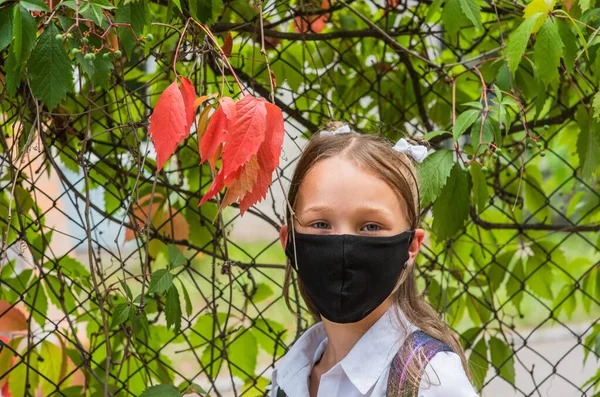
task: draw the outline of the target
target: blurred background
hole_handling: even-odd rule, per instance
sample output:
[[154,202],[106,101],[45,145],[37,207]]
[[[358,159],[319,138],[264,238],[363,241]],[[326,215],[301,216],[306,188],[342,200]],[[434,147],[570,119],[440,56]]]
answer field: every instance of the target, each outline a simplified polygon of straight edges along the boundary
[[[597,33],[600,11],[592,1],[350,1],[93,0],[82,2],[0,2],[0,227],[2,246],[0,262],[0,385],[2,396],[139,396],[152,386],[165,385],[162,395],[263,396],[274,365],[312,322],[295,287],[290,301],[298,316],[288,310],[281,293],[286,264],[277,233],[285,220],[285,196],[296,161],[308,139],[328,120],[344,120],[359,132],[384,135],[392,142],[406,136],[430,147],[430,156],[420,166],[422,225],[427,237],[417,261],[419,289],[463,342],[473,380],[483,396],[598,396],[600,380],[600,229],[599,158]],[[193,126],[163,169],[157,172],[155,147],[147,134],[150,117],[162,92],[175,80],[174,69],[191,80],[198,96],[215,94],[240,99],[240,90],[275,103],[285,115],[285,140],[267,197],[241,216],[237,202],[219,212],[217,198],[197,206],[215,176],[208,165],[200,162],[198,145],[216,106],[211,99],[201,105]]]

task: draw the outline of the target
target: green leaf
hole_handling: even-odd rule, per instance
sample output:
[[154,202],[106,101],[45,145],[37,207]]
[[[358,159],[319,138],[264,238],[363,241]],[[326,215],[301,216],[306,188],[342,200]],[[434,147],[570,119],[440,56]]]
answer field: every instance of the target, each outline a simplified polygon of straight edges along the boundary
[[532,0],[526,7],[523,13],[523,18],[526,19],[533,15],[537,13],[542,13],[542,17],[536,21],[532,33],[536,33],[541,27],[547,18],[549,13],[553,7],[553,4],[548,3],[547,0]]
[[431,20],[432,20],[436,13],[441,7],[443,0],[434,0],[428,8],[426,17],[427,21],[432,22]]
[[591,5],[593,0],[579,0],[578,3],[580,7],[582,12],[584,12],[590,9]]
[[18,206],[23,213],[27,213],[33,206],[34,202],[30,192],[27,190],[19,186],[17,186],[15,191],[17,200]]
[[544,23],[537,34],[534,49],[534,61],[540,77],[546,86],[551,82],[559,79],[559,73],[560,59],[563,54],[563,44],[556,25],[552,18],[548,18]]
[[466,107],[468,107],[476,109],[483,110],[483,106],[481,102],[477,101],[469,101],[471,102],[462,103],[461,106]]
[[262,301],[273,295],[273,290],[265,283],[257,283],[256,289],[253,296],[251,296],[252,301],[255,303],[261,302]]
[[167,324],[167,328],[171,329],[171,326],[174,326],[174,333],[178,334],[181,327],[182,318],[182,314],[180,301],[179,294],[175,286],[171,286],[167,293],[165,313],[166,317]]
[[20,0],[18,3],[29,11],[40,11],[49,12],[51,11],[45,3],[44,4],[42,0]]
[[438,131],[433,131],[426,134],[422,136],[422,139],[429,141],[433,138],[444,135],[452,135],[452,133],[448,131],[440,130],[436,130]]
[[110,86],[111,71],[114,67],[112,59],[106,59],[103,57],[104,51],[96,56],[94,60],[90,61],[85,59],[83,54],[77,54],[76,59],[81,66],[84,72],[94,84],[99,85],[108,90]]
[[91,0],[91,2],[95,4],[104,9],[114,9],[115,7],[111,4],[109,0]]
[[190,297],[186,287],[185,286],[181,280],[179,280],[180,282],[183,293],[186,306],[186,313],[188,317],[190,317],[192,313],[192,305]]
[[528,18],[515,30],[509,36],[507,47],[507,60],[509,69],[514,75],[520,63],[526,48],[534,26],[538,18],[545,14],[541,13],[536,13]]
[[40,357],[38,352],[34,349],[29,358],[29,365],[27,365],[23,359],[19,360],[14,368],[10,373],[10,382],[8,382],[8,388],[12,396],[24,396],[35,395],[35,390],[39,383],[39,377],[37,369]]
[[494,366],[501,376],[514,386],[515,384],[515,374],[513,350],[503,341],[495,337],[491,337],[489,343],[491,361]]
[[474,162],[472,162],[469,167],[471,178],[473,185],[473,201],[477,208],[479,214],[485,209],[488,204],[490,196],[485,176],[481,169],[480,165]]
[[[471,128],[470,135],[471,143],[474,148],[478,147],[480,143],[480,136],[481,138],[481,143],[484,144],[490,143],[494,141],[498,141],[500,134],[498,123],[490,117],[486,117],[484,121],[480,116]],[[486,144],[479,153],[483,153],[488,147]],[[482,126],[482,121],[483,123],[483,129]]]
[[232,341],[228,348],[228,357],[231,364],[231,370],[233,375],[245,380],[254,378],[258,352],[258,347],[256,339],[248,329],[242,329],[239,333],[234,336]]
[[224,348],[223,341],[221,338],[215,338],[204,350],[200,359],[201,366],[205,369],[206,374],[212,379],[216,379],[220,371],[222,363],[222,356]]
[[554,265],[546,260],[546,254],[537,247],[533,247],[534,255],[527,258],[527,276],[528,278],[526,282],[527,288],[531,290],[536,295],[541,298],[552,300],[554,296],[552,289],[552,283],[554,279],[553,270]]
[[27,61],[35,44],[35,42],[37,31],[37,25],[34,18],[31,15],[23,6],[14,6],[13,13],[12,24],[13,24],[11,52],[14,56],[15,66],[20,69]]
[[38,365],[38,371],[43,375],[40,379],[43,395],[50,395],[57,390],[56,385],[60,383],[61,367],[66,357],[66,353],[63,353],[59,347],[52,343],[45,340],[42,343],[40,356],[43,360]]
[[197,347],[207,343],[213,339],[213,327],[217,335],[221,326],[225,321],[227,317],[227,313],[218,313],[216,320],[212,314],[205,314],[199,317],[196,322],[192,327],[192,331],[189,336],[191,344],[195,347]]
[[575,59],[577,55],[577,51],[578,47],[576,37],[571,28],[569,21],[564,20],[556,18],[555,23],[557,24],[562,43],[564,44],[563,56],[565,68],[568,73],[573,73],[574,67]]
[[452,39],[464,24],[468,23],[469,20],[463,12],[461,4],[462,0],[448,0],[445,5],[442,12],[442,21],[448,32]]
[[189,394],[193,394],[193,393],[201,395],[207,395],[207,392],[199,385],[195,383],[189,384],[187,382],[183,382],[185,383],[180,384],[179,389],[184,395]]
[[5,48],[11,43],[12,39],[12,24],[11,17],[12,9],[8,8],[0,9],[0,52]]
[[76,279],[85,278],[89,278],[90,276],[88,269],[85,266],[75,259],[68,256],[65,256],[59,260],[59,265],[63,273],[71,278],[78,278]]
[[515,250],[505,250],[501,255],[497,256],[495,260],[492,260],[489,266],[486,270],[486,274],[489,281],[490,289],[492,293],[496,292],[503,283],[507,276],[508,270],[511,268],[510,265],[515,254]]
[[172,3],[180,10],[178,11],[182,11],[182,6],[181,8],[180,0],[172,0]]
[[447,183],[442,190],[439,196],[433,206],[433,222],[432,227],[438,242],[454,236],[463,226],[468,216],[470,204],[470,195],[467,178],[460,165],[456,162],[453,167]]
[[600,92],[599,92],[594,95],[593,100],[592,106],[593,108],[593,115],[596,120],[599,120],[600,118]]
[[260,347],[268,353],[270,357],[277,357],[285,353],[286,348],[283,342],[286,330],[283,325],[267,318],[260,318],[254,321],[251,331],[256,339]]
[[9,48],[9,53],[5,63],[5,71],[6,73],[5,78],[5,82],[9,96],[14,97],[21,81],[22,67],[17,64],[16,58],[14,53]]
[[171,269],[174,269],[187,263],[187,259],[181,251],[176,245],[169,244],[167,248],[168,259],[170,264]]
[[419,179],[421,184],[421,205],[426,206],[435,200],[445,185],[452,169],[453,161],[453,152],[447,149],[443,149],[433,153],[432,155],[428,156],[418,168]]
[[85,3],[79,10],[80,14],[84,16],[85,18],[90,20],[100,27],[105,28],[107,25],[107,21],[102,11],[103,7],[95,3]]
[[457,142],[464,132],[474,123],[477,118],[481,113],[481,111],[477,109],[470,109],[460,114],[457,118],[454,125],[452,130],[453,134],[453,142]]
[[477,389],[481,389],[483,383],[489,367],[489,363],[487,359],[487,345],[485,339],[482,337],[472,350],[468,360],[468,364],[472,379]]
[[544,185],[540,169],[536,166],[530,165],[525,168],[523,178],[523,182],[525,197],[525,206],[541,223],[550,223],[551,219],[550,209],[547,202],[547,198],[543,188]]
[[460,5],[463,12],[467,17],[473,24],[477,29],[484,29],[481,22],[481,18],[480,7],[476,0],[460,0]]
[[218,17],[222,13],[223,9],[223,2],[220,0],[189,0],[189,7],[191,16],[197,21],[204,24],[211,25]]
[[168,270],[164,269],[160,269],[153,272],[151,278],[148,293],[161,293],[165,292],[171,288],[173,280],[173,276]]
[[111,327],[114,327],[119,325],[123,323],[129,318],[131,307],[129,304],[119,304],[114,308],[112,316]]
[[36,281],[40,279],[34,278],[32,285],[28,291],[24,302],[28,305],[27,310],[33,312],[33,317],[38,323],[42,327],[45,325],[48,306],[48,300],[45,293],[44,289],[41,283]]
[[[50,275],[46,275],[44,280],[45,280],[47,286],[48,295],[52,303],[58,308],[62,311],[61,299],[64,303],[65,308],[69,314],[76,308],[76,299],[74,295],[72,290],[67,286],[63,286],[58,278],[54,276]],[[51,290],[50,285],[52,288]]]
[[180,392],[175,386],[166,384],[161,385],[153,386],[144,391],[139,397],[181,397],[182,394]]
[[61,42],[54,37],[59,33],[53,23],[50,23],[41,35],[28,63],[28,77],[30,81],[30,86],[34,95],[47,105],[50,110],[54,109],[58,103],[65,99],[73,84],[73,72],[71,62],[66,53]]
[[576,289],[573,284],[565,284],[561,289],[556,298],[554,302],[554,307],[556,307],[556,315],[563,311],[565,311],[568,319],[571,320],[574,313],[577,307]]
[[581,170],[580,171],[580,176],[584,179],[590,178],[597,169],[600,164],[600,156],[597,155],[600,151],[600,124],[592,119],[584,107],[579,107],[576,116],[580,128],[579,135],[577,142],[577,151],[579,158]]
[[120,23],[129,23],[132,27],[122,26],[118,27],[117,32],[118,36],[121,41],[126,54],[129,59],[131,59],[131,55],[136,43],[136,36],[138,37],[142,36],[147,20],[148,14],[146,10],[145,1],[137,1],[139,2],[127,3],[121,3],[117,8],[115,18],[115,22]]

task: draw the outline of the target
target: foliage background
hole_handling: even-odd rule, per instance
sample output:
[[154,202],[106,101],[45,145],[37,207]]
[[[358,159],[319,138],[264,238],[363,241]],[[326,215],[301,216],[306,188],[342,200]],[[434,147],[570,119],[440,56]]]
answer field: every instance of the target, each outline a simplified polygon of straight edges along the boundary
[[[216,201],[196,206],[212,179],[209,167],[199,164],[198,139],[214,104],[204,104],[191,134],[159,173],[147,135],[148,117],[161,92],[174,80],[173,68],[191,79],[199,95],[240,96],[235,77],[251,93],[274,101],[287,116],[286,147],[267,200],[244,215],[256,219],[254,233],[274,237],[284,219],[281,188],[286,186],[302,142],[326,119],[344,119],[367,133],[381,133],[393,140],[406,135],[428,142],[436,152],[421,165],[423,224],[430,238],[418,260],[419,283],[427,298],[462,338],[478,389],[507,385],[515,395],[540,395],[553,384],[562,383],[570,395],[598,395],[600,371],[581,383],[565,375],[564,366],[584,366],[569,354],[583,349],[585,360],[596,366],[600,356],[599,173],[598,83],[600,10],[593,0],[539,1],[353,1],[142,0],[4,1],[0,1],[0,171],[0,229],[2,236],[0,295],[0,384],[4,394],[29,395],[179,395],[184,392],[217,395],[263,395],[273,365],[309,324],[307,316],[296,318],[285,309],[281,295],[284,257],[276,238],[256,244],[231,238],[232,228],[242,222],[235,206],[218,215]],[[550,356],[527,343],[549,327],[565,331],[574,343],[565,351]],[[525,353],[534,353],[544,364],[536,367],[522,360]],[[189,19],[208,26],[217,39],[213,41]],[[306,316],[295,292],[295,305]]]

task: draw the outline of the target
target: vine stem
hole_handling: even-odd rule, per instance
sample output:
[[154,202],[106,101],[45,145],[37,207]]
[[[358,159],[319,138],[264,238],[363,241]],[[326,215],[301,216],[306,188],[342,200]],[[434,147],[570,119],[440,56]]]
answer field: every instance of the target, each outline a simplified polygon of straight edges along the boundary
[[85,184],[85,207],[84,212],[86,225],[85,230],[87,236],[88,246],[88,255],[91,278],[101,317],[105,341],[106,356],[105,361],[105,372],[104,397],[113,396],[109,388],[110,372],[110,368],[112,357],[111,352],[110,338],[107,319],[104,304],[104,299],[100,291],[98,281],[96,278],[96,272],[101,273],[93,254],[92,238],[91,233],[90,208],[90,201],[88,163],[85,154],[87,151],[87,145],[91,131],[91,106],[92,102],[88,100],[88,108],[89,112],[87,117],[86,134],[87,140],[83,141],[81,150],[79,154],[79,159],[81,163],[83,171]]
[[270,99],[273,104],[275,100],[275,97],[272,74],[268,58],[265,48],[264,31],[263,8],[264,0],[261,1],[259,12],[260,27],[261,41],[261,53],[265,59],[266,64],[269,77],[270,89]]
[[173,69],[176,79],[178,76],[177,70],[176,68],[179,50],[180,47],[182,42],[183,38],[184,37],[190,22],[191,18],[189,18],[186,22],[186,23],[182,32],[181,33],[175,52],[173,62]]
[[221,56],[222,61],[225,63],[231,72],[241,92],[242,96],[246,95],[243,87],[234,69],[231,65],[229,61],[227,56],[211,31],[205,25],[200,23],[196,21],[192,18],[188,18],[188,22],[191,21],[197,25],[200,29],[204,31],[214,44],[218,50]]

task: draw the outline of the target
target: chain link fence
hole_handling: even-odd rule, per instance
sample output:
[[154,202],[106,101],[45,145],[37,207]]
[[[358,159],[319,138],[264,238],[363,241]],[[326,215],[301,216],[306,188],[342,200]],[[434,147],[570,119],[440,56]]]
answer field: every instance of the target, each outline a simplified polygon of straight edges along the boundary
[[[422,226],[429,235],[417,260],[420,286],[429,301],[459,334],[466,349],[471,371],[483,395],[590,396],[597,392],[600,345],[599,196],[598,180],[582,179],[573,137],[583,128],[577,106],[589,103],[598,86],[588,72],[564,84],[576,86],[580,102],[558,89],[540,100],[531,67],[524,67],[512,78],[500,60],[507,33],[520,18],[523,6],[513,1],[484,2],[482,30],[465,29],[452,36],[436,21],[435,3],[390,1],[266,3],[261,40],[260,15],[252,3],[228,1],[223,16],[211,29],[218,36],[233,35],[232,65],[242,84],[254,94],[268,99],[274,82],[274,100],[286,117],[286,136],[281,163],[267,199],[240,217],[235,205],[218,215],[216,202],[197,206],[212,179],[209,167],[200,164],[196,132],[183,142],[165,169],[157,173],[147,132],[148,117],[157,98],[172,80],[172,61],[179,36],[175,29],[152,25],[156,40],[145,49],[136,48],[128,62],[116,62],[107,86],[92,86],[76,71],[76,92],[55,109],[44,109],[22,83],[15,98],[1,93],[0,222],[3,249],[0,288],[0,388],[13,396],[139,395],[152,384],[174,384],[183,392],[201,391],[214,396],[262,396],[274,365],[299,335],[312,324],[296,289],[292,289],[292,302],[301,316],[295,316],[286,309],[281,293],[285,264],[277,232],[284,221],[284,194],[304,142],[327,119],[342,119],[366,133],[383,134],[393,140],[405,135],[420,137],[434,130],[450,130],[457,105],[479,98],[484,80],[491,101],[494,84],[513,94],[526,114],[540,110],[531,121],[517,116],[504,126],[504,150],[488,160],[480,201],[470,206],[469,218],[460,233],[447,241],[435,241],[430,203],[422,208]],[[208,40],[198,32],[182,42],[179,54],[180,73],[190,77],[199,94],[233,94],[232,77]],[[143,292],[154,272],[170,267],[176,292]],[[180,330],[166,312],[175,293],[182,319]],[[441,135],[428,140],[433,149],[453,148]],[[540,137],[541,148],[527,143],[526,130]],[[178,251],[186,257],[180,267],[172,264]],[[271,74],[260,51],[264,47]]]

